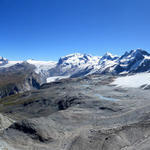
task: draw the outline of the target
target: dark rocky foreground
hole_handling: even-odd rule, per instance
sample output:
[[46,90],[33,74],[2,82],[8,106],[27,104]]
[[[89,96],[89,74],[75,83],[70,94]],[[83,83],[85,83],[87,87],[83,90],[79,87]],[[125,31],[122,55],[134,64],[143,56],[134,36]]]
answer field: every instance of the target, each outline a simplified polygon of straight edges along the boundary
[[[149,100],[150,94],[149,90],[127,88],[123,89],[109,84],[115,77],[107,75],[92,75],[86,77],[67,79],[52,83],[42,85],[39,90],[35,90],[5,97],[0,100],[0,112],[4,121],[0,123],[3,123],[3,127],[1,127],[0,142],[0,149],[5,148],[12,150],[150,150],[150,102]],[[4,127],[7,120],[8,122],[8,126]]]

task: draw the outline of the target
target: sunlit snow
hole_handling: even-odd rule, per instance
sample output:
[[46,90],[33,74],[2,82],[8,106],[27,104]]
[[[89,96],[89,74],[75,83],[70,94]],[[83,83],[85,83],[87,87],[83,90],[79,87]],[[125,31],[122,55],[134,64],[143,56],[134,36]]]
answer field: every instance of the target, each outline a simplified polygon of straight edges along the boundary
[[47,78],[47,83],[58,81],[58,80],[63,79],[69,78],[71,76],[53,76],[55,77],[51,77]]
[[23,61],[8,61],[8,63],[2,66],[0,66],[0,68],[5,68],[10,67],[17,64],[23,63]]
[[150,73],[138,73],[138,74],[127,76],[121,77],[117,77],[119,78],[115,79],[115,81],[111,83],[111,84],[123,87],[131,87],[136,88],[140,87],[144,85],[149,85],[150,83]]
[[31,60],[27,60],[28,63],[36,66],[35,72],[38,73],[40,73],[42,71],[46,71],[56,66],[56,62],[54,61],[40,61],[29,59]]

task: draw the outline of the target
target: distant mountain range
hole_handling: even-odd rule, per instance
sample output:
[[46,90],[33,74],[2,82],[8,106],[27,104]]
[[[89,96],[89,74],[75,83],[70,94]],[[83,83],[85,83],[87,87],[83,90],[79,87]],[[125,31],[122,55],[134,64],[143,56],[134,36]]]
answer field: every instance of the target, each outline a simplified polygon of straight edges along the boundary
[[142,72],[149,71],[150,69],[150,54],[144,50],[140,49],[136,49],[138,50],[132,50],[129,52],[125,52],[122,56],[112,55],[113,54],[107,52],[104,56],[92,56],[87,54],[83,54],[77,53],[68,55],[60,58],[58,62],[50,61],[38,61],[34,60],[20,61],[10,61],[2,57],[0,57],[0,69],[4,68],[8,68],[13,66],[17,64],[26,63],[30,64],[35,66],[35,72],[42,75],[47,77],[58,76],[80,76],[89,74],[94,73],[101,73],[124,74]]
[[144,50],[140,49],[136,49],[138,50],[132,50],[129,52],[125,52],[122,56],[112,55],[113,54],[107,52],[104,56],[92,56],[87,54],[83,54],[77,53],[68,55],[60,58],[58,62],[50,61],[38,61],[34,60],[20,61],[10,61],[2,57],[0,57],[0,70],[2,70],[5,68],[9,69],[10,68],[15,65],[24,63],[35,66],[34,72],[38,74],[43,78],[43,81],[50,77],[61,76],[66,76],[77,77],[90,74],[97,73],[104,74],[109,73],[117,75],[123,74],[136,73],[148,71],[150,70],[150,54]]

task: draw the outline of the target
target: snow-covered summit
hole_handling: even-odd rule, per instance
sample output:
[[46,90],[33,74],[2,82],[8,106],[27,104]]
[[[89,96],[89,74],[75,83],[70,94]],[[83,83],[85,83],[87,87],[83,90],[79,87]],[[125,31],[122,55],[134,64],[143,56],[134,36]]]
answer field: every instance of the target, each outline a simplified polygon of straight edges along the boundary
[[140,49],[135,49],[137,50],[131,50],[130,52],[126,52],[119,58],[117,66],[115,67],[115,71],[118,73],[125,72],[129,73],[134,72],[134,73],[138,72],[142,72],[150,70],[150,54],[144,50]]
[[102,58],[100,59],[102,60],[106,59],[107,60],[115,60],[119,58],[119,56],[111,54],[112,53],[106,52]]
[[8,62],[8,60],[7,59],[2,57],[1,55],[0,58],[0,66],[3,65],[7,64]]
[[137,50],[132,50],[129,52],[125,52],[120,58],[120,60],[131,60],[135,58],[138,59],[140,59],[144,58],[144,55],[149,56],[150,56],[150,54],[144,50],[140,49],[135,49]]
[[76,54],[71,54],[60,58],[57,64],[56,70],[54,71],[58,73],[54,75],[60,76],[58,75],[71,75],[80,73],[81,74],[85,74],[86,72],[86,74],[90,72],[90,70],[94,70],[99,67],[99,62],[101,58],[102,57],[96,56],[94,56],[86,54],[74,53]]
[[64,64],[69,65],[67,64],[74,65],[79,65],[90,64],[88,65],[93,64],[98,64],[99,61],[101,57],[84,54],[76,53],[75,54],[71,54],[66,56],[61,57],[58,62],[59,65]]

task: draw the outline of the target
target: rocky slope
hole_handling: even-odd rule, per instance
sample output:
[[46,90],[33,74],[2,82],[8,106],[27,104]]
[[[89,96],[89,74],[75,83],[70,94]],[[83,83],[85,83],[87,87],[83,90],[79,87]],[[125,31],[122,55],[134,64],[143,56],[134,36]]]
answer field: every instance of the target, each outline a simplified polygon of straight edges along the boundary
[[115,76],[101,75],[90,75],[85,77],[69,79],[64,79],[60,81],[42,85],[39,90],[30,91],[20,94],[1,99],[0,104],[0,112],[15,120],[16,122],[11,125],[0,134],[0,146],[2,142],[4,148],[19,150],[61,150],[136,150],[145,150],[150,148],[150,128],[149,115],[150,113],[149,90],[137,89],[134,88],[126,89],[110,85],[110,83],[114,80]]
[[14,123],[14,122],[15,121],[10,118],[4,115],[0,114],[0,132],[5,129],[7,128]]
[[0,68],[0,96],[1,98],[7,96],[30,90],[37,89],[40,87],[40,79],[38,75],[32,70],[34,70],[34,66],[30,65],[26,63],[20,63],[22,64],[17,64],[12,66],[8,68]]

